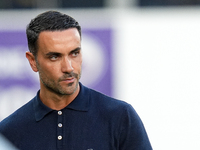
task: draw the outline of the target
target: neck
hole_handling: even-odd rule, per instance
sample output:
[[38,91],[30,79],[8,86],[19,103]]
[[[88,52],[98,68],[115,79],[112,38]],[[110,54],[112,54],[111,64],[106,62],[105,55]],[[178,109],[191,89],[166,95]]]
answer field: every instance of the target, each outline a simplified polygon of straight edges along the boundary
[[50,108],[54,110],[60,110],[64,108],[70,104],[76,97],[78,94],[80,90],[80,89],[79,85],[76,90],[73,94],[69,95],[62,95],[56,94],[56,93],[46,89],[42,88],[40,90],[40,95],[39,95],[41,100],[43,103],[44,104]]

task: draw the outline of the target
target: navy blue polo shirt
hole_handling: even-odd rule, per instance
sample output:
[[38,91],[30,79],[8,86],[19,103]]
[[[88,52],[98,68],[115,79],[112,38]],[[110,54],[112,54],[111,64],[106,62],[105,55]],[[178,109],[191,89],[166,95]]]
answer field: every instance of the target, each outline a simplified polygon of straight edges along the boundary
[[84,86],[80,82],[80,91],[78,95],[68,106],[61,110],[53,110],[44,105],[39,97],[39,93],[30,101],[1,122],[0,123],[0,132],[18,148],[21,150],[150,150],[152,149],[145,129],[141,120],[131,105],[130,105],[125,102],[111,98]]

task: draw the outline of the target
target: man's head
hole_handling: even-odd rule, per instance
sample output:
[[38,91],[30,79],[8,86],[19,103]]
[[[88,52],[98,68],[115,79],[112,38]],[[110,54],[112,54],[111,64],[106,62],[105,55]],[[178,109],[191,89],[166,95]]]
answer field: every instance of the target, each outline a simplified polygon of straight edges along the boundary
[[71,95],[78,92],[79,84],[79,80],[81,76],[82,61],[81,40],[81,31],[80,27],[76,21],[72,18],[64,14],[58,12],[54,12],[46,12],[41,14],[31,21],[27,28],[27,34],[29,45],[30,52],[26,52],[26,56],[30,64],[33,71],[35,72],[39,72],[40,82],[41,91],[50,91],[60,95]]
[[81,36],[81,28],[78,22],[73,18],[65,14],[55,11],[48,11],[38,15],[36,18],[32,19],[30,23],[28,25],[26,31],[28,43],[28,46],[31,53],[36,57],[37,56],[38,46],[38,42],[37,44],[38,38],[40,33],[44,31],[62,31],[71,28],[76,28]]

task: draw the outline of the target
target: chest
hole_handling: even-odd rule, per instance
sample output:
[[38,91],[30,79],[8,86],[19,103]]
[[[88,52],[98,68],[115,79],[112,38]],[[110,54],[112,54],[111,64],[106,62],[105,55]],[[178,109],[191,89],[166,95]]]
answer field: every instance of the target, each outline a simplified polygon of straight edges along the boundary
[[117,150],[118,140],[118,125],[115,120],[108,118],[103,115],[96,113],[81,112],[64,110],[65,111],[59,111],[50,113],[46,116],[41,121],[34,123],[34,125],[29,124],[29,131],[24,132],[22,140],[22,149],[40,149],[57,150],[55,149],[62,150],[68,149],[73,150]]

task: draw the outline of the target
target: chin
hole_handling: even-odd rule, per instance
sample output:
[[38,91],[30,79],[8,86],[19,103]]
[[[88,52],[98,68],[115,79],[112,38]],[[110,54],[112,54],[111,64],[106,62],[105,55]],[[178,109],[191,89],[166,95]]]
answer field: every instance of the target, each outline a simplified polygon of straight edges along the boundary
[[74,83],[71,84],[73,85],[69,85],[66,90],[65,90],[62,92],[66,94],[64,95],[70,95],[74,94],[77,90],[79,85]]

